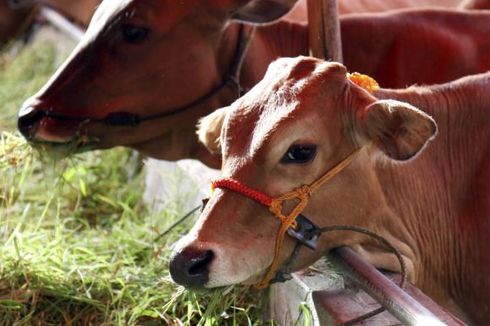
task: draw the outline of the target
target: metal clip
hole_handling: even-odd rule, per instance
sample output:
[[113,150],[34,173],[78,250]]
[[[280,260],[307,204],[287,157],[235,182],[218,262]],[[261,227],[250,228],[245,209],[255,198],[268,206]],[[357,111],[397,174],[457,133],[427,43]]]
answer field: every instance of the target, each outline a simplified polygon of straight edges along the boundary
[[316,225],[303,215],[301,213],[296,219],[297,225],[296,229],[290,228],[288,230],[288,235],[297,240],[302,244],[312,250],[316,250],[319,236],[317,232],[318,228]]

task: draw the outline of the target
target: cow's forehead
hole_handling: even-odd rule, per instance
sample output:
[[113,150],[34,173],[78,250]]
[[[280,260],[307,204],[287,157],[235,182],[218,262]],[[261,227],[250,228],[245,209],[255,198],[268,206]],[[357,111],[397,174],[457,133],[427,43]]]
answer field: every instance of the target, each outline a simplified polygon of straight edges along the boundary
[[253,156],[262,149],[272,136],[302,118],[310,114],[331,96],[336,96],[342,86],[347,82],[345,67],[337,63],[327,62],[313,58],[304,57],[296,58],[282,58],[271,64],[263,80],[245,95],[233,104],[227,121],[222,141],[225,159],[229,153],[233,155]]

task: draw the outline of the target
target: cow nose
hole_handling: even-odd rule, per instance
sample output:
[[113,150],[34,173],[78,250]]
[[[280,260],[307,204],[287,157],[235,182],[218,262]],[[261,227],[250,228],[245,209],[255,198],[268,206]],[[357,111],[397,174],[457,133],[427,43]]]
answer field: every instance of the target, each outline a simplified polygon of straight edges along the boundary
[[209,250],[202,250],[190,247],[188,247],[173,256],[170,261],[170,272],[173,280],[177,283],[189,288],[198,288],[203,286],[209,281],[209,266],[214,257],[213,251]]
[[35,133],[38,122],[45,116],[44,112],[40,110],[36,110],[33,106],[25,106],[20,110],[17,123],[18,129],[22,134],[28,140],[32,139]]

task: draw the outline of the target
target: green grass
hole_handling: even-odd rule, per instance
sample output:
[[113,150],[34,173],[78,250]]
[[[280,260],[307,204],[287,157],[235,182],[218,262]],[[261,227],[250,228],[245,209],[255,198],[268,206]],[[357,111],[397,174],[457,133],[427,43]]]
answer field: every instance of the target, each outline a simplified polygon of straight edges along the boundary
[[9,130],[15,127],[16,115],[23,101],[36,92],[44,83],[54,70],[57,62],[57,55],[54,47],[48,43],[42,42],[35,44],[31,50],[23,51],[16,57],[6,54],[0,55],[0,102],[1,106],[0,113],[0,131]]
[[53,72],[58,60],[53,46],[46,42],[37,42],[15,57],[0,54],[0,199],[0,278],[0,325],[262,325],[260,309],[257,304],[259,293],[246,288],[233,287],[209,293],[197,293],[189,292],[171,282],[167,266],[171,244],[189,228],[191,221],[179,227],[166,237],[155,243],[155,238],[185,212],[176,204],[170,204],[160,213],[151,212],[142,203],[144,181],[137,162],[129,150],[120,149],[87,153],[61,162],[55,162],[32,150],[14,130],[16,112],[24,99],[35,92]]

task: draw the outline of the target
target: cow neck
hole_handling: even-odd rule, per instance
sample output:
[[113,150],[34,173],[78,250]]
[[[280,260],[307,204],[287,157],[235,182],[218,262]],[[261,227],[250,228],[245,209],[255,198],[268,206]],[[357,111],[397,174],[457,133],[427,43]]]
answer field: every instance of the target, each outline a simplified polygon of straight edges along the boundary
[[[477,186],[476,180],[486,180],[489,151],[481,150],[489,147],[490,133],[486,132],[488,124],[488,113],[484,112],[490,103],[490,95],[482,91],[484,85],[478,79],[482,77],[475,76],[437,87],[412,87],[404,91],[382,90],[375,95],[381,98],[393,98],[408,102],[431,115],[438,125],[438,135],[419,157],[408,164],[393,164],[382,162],[374,168],[382,189],[390,190],[383,194],[397,218],[397,222],[409,231],[416,239],[422,264],[431,268],[417,271],[423,290],[437,299],[445,296],[439,288],[444,287],[454,293],[462,293],[468,290],[475,280],[467,277],[471,275],[488,275],[490,268],[476,261],[474,249],[479,247],[479,235],[485,227],[478,213],[469,211],[472,206],[470,201],[480,195],[473,187]],[[474,266],[479,266],[477,270],[469,271]],[[465,288],[453,288],[465,284]]]
[[234,90],[236,99],[240,96],[241,88],[240,89],[239,77],[243,61],[248,49],[250,43],[253,38],[255,27],[247,36],[245,25],[240,24],[239,27],[235,50],[227,72],[223,77],[220,83],[200,97],[183,106],[173,108],[157,114],[146,116],[141,116],[137,114],[129,112],[120,112],[118,111],[110,113],[103,118],[98,118],[87,116],[75,116],[49,111],[37,111],[36,114],[41,117],[53,118],[59,120],[69,121],[70,120],[83,121],[83,123],[98,122],[107,126],[118,127],[134,127],[139,125],[144,122],[152,121],[175,116],[194,109],[206,102],[219,95],[224,89],[229,88]]

